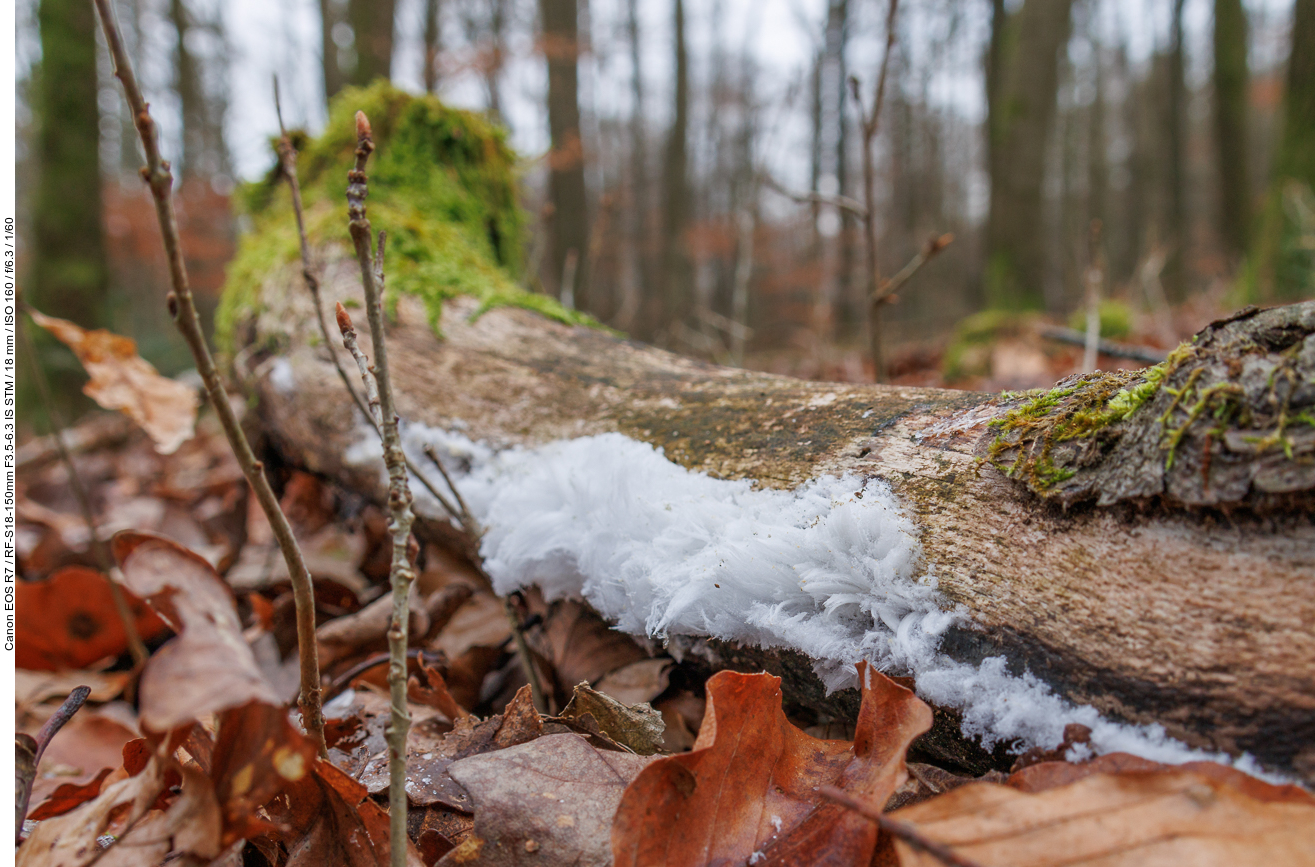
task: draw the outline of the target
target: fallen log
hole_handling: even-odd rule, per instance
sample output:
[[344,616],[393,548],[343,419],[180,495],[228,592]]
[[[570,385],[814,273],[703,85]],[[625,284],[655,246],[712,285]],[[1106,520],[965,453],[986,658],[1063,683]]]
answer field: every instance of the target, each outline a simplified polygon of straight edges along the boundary
[[[789,694],[844,713],[845,703],[822,689],[844,685],[858,658],[909,673],[932,703],[960,709],[966,732],[1053,748],[1067,721],[1092,725],[1096,749],[1131,749],[1166,760],[1185,753],[1143,726],[1156,725],[1191,746],[1257,757],[1264,765],[1315,781],[1315,381],[1315,303],[1239,314],[1212,326],[1154,368],[1069,378],[1050,390],[998,396],[932,389],[809,382],[704,364],[582,326],[541,296],[518,295],[476,247],[504,251],[509,210],[440,231],[426,229],[427,213],[477,214],[482,202],[511,201],[510,182],[489,174],[501,147],[492,133],[436,104],[377,90],[349,96],[371,100],[376,132],[393,126],[406,147],[379,146],[380,171],[436,198],[419,208],[372,184],[371,209],[391,234],[389,282],[397,301],[389,337],[393,381],[412,462],[424,471],[426,446],[442,452],[486,533],[469,540],[418,489],[419,532],[479,551],[500,592],[536,582],[550,595],[580,595],[621,628],[684,642],[711,635],[722,663],[743,667],[763,659],[786,675]],[[286,227],[266,214],[226,296],[224,327],[238,374],[254,391],[260,420],[282,458],[382,501],[386,490],[374,435],[355,410],[330,362]],[[359,275],[336,216],[339,180],[308,177],[315,251],[324,301],[360,302]],[[351,151],[348,137],[334,133],[312,147],[305,162],[323,172]],[[503,193],[457,199],[443,167],[454,160],[453,176]]]
[[[1003,654],[1013,672],[1029,671],[1070,701],[1132,723],[1158,723],[1187,744],[1234,753],[1250,752],[1267,765],[1315,779],[1315,526],[1312,522],[1315,303],[1248,315],[1212,329],[1149,386],[1143,373],[1067,381],[1050,393],[1000,397],[944,390],[817,383],[707,365],[590,329],[558,324],[521,309],[494,309],[477,317],[473,300],[448,301],[437,337],[422,304],[403,296],[390,335],[403,417],[501,450],[612,433],[661,448],[667,461],[716,479],[751,479],[762,489],[793,490],[830,475],[883,479],[920,536],[921,570],[932,573],[947,607],[959,605],[969,616],[944,632],[941,649],[963,663]],[[257,305],[236,332],[264,426],[286,459],[376,497],[384,495],[378,467],[348,458],[368,438],[326,356],[294,267],[271,271]],[[1121,418],[1086,419],[1088,437],[1046,435],[1042,421],[1085,394],[1094,399],[1066,407],[1070,420],[1140,388],[1143,401]],[[324,294],[328,299],[355,298],[358,292],[345,249],[327,249]],[[1249,378],[1278,381],[1283,407],[1245,406],[1244,391]],[[1239,349],[1242,333],[1259,334],[1271,349]],[[1231,418],[1219,429],[1220,394],[1236,398]],[[431,515],[430,530],[456,534],[450,522]],[[1275,397],[1272,381],[1262,384],[1260,404]]]

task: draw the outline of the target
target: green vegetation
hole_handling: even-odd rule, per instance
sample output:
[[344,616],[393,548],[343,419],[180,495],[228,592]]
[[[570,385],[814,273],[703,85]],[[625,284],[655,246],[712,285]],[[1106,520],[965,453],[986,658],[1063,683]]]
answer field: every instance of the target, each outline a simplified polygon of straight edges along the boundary
[[[304,144],[298,167],[311,246],[339,245],[350,250],[344,192],[355,148],[354,112],[362,109],[371,120],[376,148],[369,167],[369,216],[374,229],[387,231],[387,293],[392,304],[402,292],[422,299],[437,330],[444,301],[463,294],[480,300],[480,313],[499,306],[521,307],[568,324],[595,325],[589,316],[565,309],[552,298],[522,289],[515,280],[521,270],[525,217],[516,200],[515,156],[506,144],[503,131],[475,113],[448,108],[431,96],[412,96],[381,81],[368,88],[347,88],[334,99],[325,134]],[[276,167],[266,179],[243,188],[241,198],[254,223],[231,264],[215,328],[221,345],[231,348],[235,324],[252,310],[263,282],[279,267],[299,260],[298,237],[289,197]]]
[[963,319],[956,328],[954,336],[944,353],[942,366],[945,378],[952,381],[968,376],[981,375],[989,372],[991,346],[1001,337],[1021,332],[1037,315],[1003,310],[986,310]]
[[[1133,311],[1125,302],[1109,299],[1099,301],[1098,309],[1100,338],[1119,340],[1127,337],[1132,329]],[[1086,309],[1077,309],[1069,317],[1069,327],[1081,331],[1086,330]]]

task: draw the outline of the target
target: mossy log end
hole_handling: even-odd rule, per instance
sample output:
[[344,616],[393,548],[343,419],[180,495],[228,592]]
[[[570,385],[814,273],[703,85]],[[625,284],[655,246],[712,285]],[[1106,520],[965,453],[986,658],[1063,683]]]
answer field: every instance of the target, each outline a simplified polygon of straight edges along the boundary
[[[970,610],[973,624],[948,635],[945,649],[963,661],[1004,654],[1018,670],[1029,669],[1071,699],[1130,722],[1163,724],[1171,734],[1195,745],[1254,754],[1267,764],[1315,780],[1315,554],[1309,433],[1315,303],[1238,319],[1288,323],[1286,337],[1253,354],[1272,370],[1295,370],[1291,390],[1271,390],[1287,408],[1284,423],[1276,404],[1253,408],[1259,439],[1251,438],[1244,413],[1229,416],[1225,430],[1187,428],[1178,445],[1182,465],[1199,470],[1197,451],[1209,450],[1230,467],[1250,455],[1268,478],[1298,479],[1278,494],[1259,489],[1260,468],[1229,508],[1184,506],[1170,475],[1159,474],[1156,491],[1099,505],[1099,481],[1067,508],[996,467],[1007,464],[993,444],[1023,429],[1007,420],[1027,401],[947,390],[809,382],[703,364],[591,329],[553,322],[523,309],[493,309],[474,319],[477,301],[448,300],[439,339],[422,302],[403,296],[389,335],[394,385],[403,417],[499,445],[527,445],[612,431],[661,447],[676,464],[723,478],[753,478],[762,486],[788,489],[825,474],[858,473],[886,480],[920,528],[925,561],[948,600]],[[285,459],[376,497],[384,496],[380,473],[348,465],[343,455],[361,436],[359,424],[318,340],[312,311],[294,266],[272,269],[261,283],[257,305],[237,320],[238,367],[258,396],[259,417]],[[1118,443],[1148,437],[1161,449],[1202,397],[1177,384],[1186,366],[1161,377],[1160,390],[1179,394],[1167,424],[1155,393],[1115,421],[1117,436],[1093,424],[1083,472],[1107,458],[1124,461]],[[1201,390],[1236,363],[1250,401],[1249,355],[1232,358],[1206,334],[1186,362],[1210,368],[1192,383]],[[355,267],[342,248],[321,248],[326,301],[359,297]],[[1106,408],[1123,391],[1096,377],[1081,387],[1102,389]],[[789,691],[803,698],[817,684],[802,682]],[[1060,404],[1032,408],[1032,422]]]

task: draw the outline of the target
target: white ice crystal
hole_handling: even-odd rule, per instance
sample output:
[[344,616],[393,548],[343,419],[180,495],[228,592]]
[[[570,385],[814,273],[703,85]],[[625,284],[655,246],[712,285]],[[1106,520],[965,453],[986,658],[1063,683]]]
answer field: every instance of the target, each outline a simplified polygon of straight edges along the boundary
[[[1016,739],[1024,746],[1054,747],[1071,721],[1090,726],[1095,752],[1125,751],[1168,763],[1209,757],[1168,737],[1160,726],[1133,726],[1105,720],[1094,708],[1073,706],[1032,675],[1009,674],[1002,656],[970,666],[939,652],[942,633],[968,615],[948,605],[922,563],[917,530],[884,482],[855,476],[819,478],[791,491],[755,489],[750,482],[721,480],[681,468],[650,445],[613,433],[554,442],[539,447],[496,450],[458,433],[411,423],[403,428],[404,447],[419,467],[427,466],[423,448],[431,444],[443,458],[472,513],[487,530],[480,553],[499,593],[537,584],[548,598],[581,597],[625,632],[659,638],[674,635],[709,636],[759,646],[793,648],[816,660],[815,669],[829,690],[854,685],[854,663],[866,659],[882,670],[913,675],[924,699],[963,711],[965,734],[980,737],[986,746]],[[378,438],[366,427],[347,457],[357,463],[379,460]],[[418,513],[441,518],[439,504],[413,483]]]

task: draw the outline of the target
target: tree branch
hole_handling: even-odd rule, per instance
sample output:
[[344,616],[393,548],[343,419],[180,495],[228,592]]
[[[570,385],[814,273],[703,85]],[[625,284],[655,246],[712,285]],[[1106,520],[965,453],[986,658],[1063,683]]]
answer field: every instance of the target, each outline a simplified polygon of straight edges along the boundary
[[263,465],[256,457],[227,398],[226,390],[208,347],[190,287],[171,195],[173,179],[168,162],[161,157],[156,126],[141,92],[124,45],[111,0],[94,0],[114,65],[115,75],[121,80],[148,162],[140,172],[151,190],[169,264],[172,287],[167,304],[179,330],[189,346],[211,402],[241,468],[267,518],[288,567],[295,600],[300,668],[300,707],[305,728],[322,756],[327,755],[324,742],[321,691],[315,635],[315,611],[311,578],[290,525],[264,473]]

